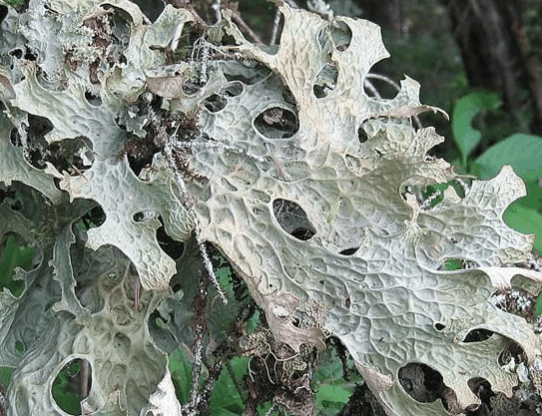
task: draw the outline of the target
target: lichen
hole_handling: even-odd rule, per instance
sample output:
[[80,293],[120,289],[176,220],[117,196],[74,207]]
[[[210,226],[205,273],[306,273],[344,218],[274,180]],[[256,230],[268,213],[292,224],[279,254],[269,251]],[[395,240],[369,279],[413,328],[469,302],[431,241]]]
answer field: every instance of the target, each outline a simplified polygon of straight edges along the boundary
[[[227,16],[192,45],[194,60],[176,62],[170,48],[178,31],[194,19],[188,11],[167,7],[155,24],[146,23],[138,7],[128,1],[36,0],[20,16],[23,29],[16,35],[10,21],[1,28],[15,44],[0,43],[2,57],[26,40],[26,58],[15,52],[0,73],[4,110],[0,123],[0,181],[7,187],[22,187],[26,206],[21,215],[3,202],[0,237],[15,230],[39,247],[39,266],[24,275],[27,288],[18,299],[5,290],[0,296],[0,364],[18,368],[8,391],[11,414],[61,414],[49,391],[59,368],[75,358],[84,358],[93,365],[92,388],[85,403],[100,414],[158,414],[162,406],[174,406],[173,414],[180,414],[167,366],[167,357],[146,327],[151,315],[165,297],[171,305],[182,301],[168,287],[179,266],[156,240],[161,225],[172,240],[187,243],[192,237],[215,244],[245,280],[254,299],[264,311],[275,340],[299,351],[303,344],[322,349],[329,333],[339,338],[389,415],[444,415],[449,411],[458,413],[481,402],[469,387],[469,379],[484,378],[493,388],[510,396],[518,376],[502,369],[497,359],[512,341],[521,347],[529,364],[540,354],[540,342],[524,319],[499,310],[490,300],[494,290],[509,287],[513,278],[532,292],[539,288],[542,276],[536,272],[510,266],[527,260],[534,239],[506,227],[501,216],[510,203],[525,194],[524,184],[507,166],[492,180],[467,182],[445,161],[427,155],[442,139],[433,128],[414,128],[411,118],[420,112],[436,110],[419,102],[419,84],[407,76],[394,100],[385,100],[368,94],[363,85],[372,66],[387,56],[377,24],[338,16],[328,21],[313,13],[281,5],[285,20],[279,45],[273,49],[251,44]],[[28,152],[29,115],[47,120],[53,127],[42,137],[48,145],[80,138],[93,154],[85,163],[67,169],[42,148],[45,170],[32,165]],[[401,381],[400,373],[413,365],[426,366],[441,375],[447,393],[440,400],[422,404]],[[85,231],[76,226],[84,215],[99,206],[106,221]],[[35,234],[13,229],[9,222],[22,215],[47,237],[40,241]],[[431,184],[450,184],[439,199],[424,200],[424,189]],[[442,266],[450,259],[459,259],[470,268],[447,272]],[[471,343],[468,336],[482,329],[491,335]],[[23,356],[15,350],[17,341],[27,346]]]

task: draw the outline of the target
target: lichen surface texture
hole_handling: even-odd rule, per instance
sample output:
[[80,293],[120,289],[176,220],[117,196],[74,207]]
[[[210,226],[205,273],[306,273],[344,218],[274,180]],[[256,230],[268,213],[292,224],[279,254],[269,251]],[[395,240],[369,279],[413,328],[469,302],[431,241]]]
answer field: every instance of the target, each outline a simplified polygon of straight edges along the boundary
[[[540,341],[523,318],[501,311],[490,302],[491,294],[515,284],[536,294],[542,279],[536,272],[513,266],[528,260],[534,238],[507,228],[501,216],[511,202],[525,195],[524,183],[508,166],[488,182],[459,177],[449,163],[427,153],[444,139],[431,128],[414,128],[413,115],[432,109],[419,103],[419,84],[406,76],[395,99],[373,97],[364,87],[371,66],[387,57],[378,26],[363,20],[337,17],[329,21],[316,14],[282,5],[284,24],[278,46],[263,47],[247,41],[227,15],[186,51],[172,49],[184,27],[198,26],[190,12],[168,6],[153,24],[147,20],[136,5],[124,0],[32,0],[21,14],[10,6],[0,28],[0,189],[6,196],[15,191],[23,204],[16,209],[7,196],[0,205],[0,238],[14,233],[35,247],[37,254],[31,271],[17,271],[26,288],[16,297],[6,288],[0,295],[0,365],[15,368],[7,395],[9,415],[67,415],[52,398],[52,382],[65,365],[75,359],[86,359],[92,367],[92,387],[82,406],[94,415],[182,415],[168,368],[168,342],[158,340],[147,324],[156,308],[181,297],[170,289],[172,279],[181,280],[190,258],[173,259],[156,240],[161,226],[171,240],[188,245],[195,235],[218,248],[245,281],[253,298],[265,313],[273,337],[298,352],[302,344],[324,349],[326,336],[336,336],[346,346],[360,372],[389,415],[443,415],[462,412],[481,403],[469,386],[469,379],[484,378],[496,390],[511,396],[518,375],[502,368],[498,357],[512,344],[520,346],[529,364],[540,354]],[[447,410],[441,400],[425,403],[415,400],[400,382],[400,371],[410,364],[424,364],[439,373],[448,392]],[[78,226],[85,213],[103,209],[104,221],[89,228]],[[428,201],[427,186],[449,184],[438,198]],[[459,259],[470,267],[449,272],[443,267],[448,259]],[[477,342],[465,342],[468,333],[483,329],[492,335]],[[133,154],[146,154],[145,163],[134,167]]]

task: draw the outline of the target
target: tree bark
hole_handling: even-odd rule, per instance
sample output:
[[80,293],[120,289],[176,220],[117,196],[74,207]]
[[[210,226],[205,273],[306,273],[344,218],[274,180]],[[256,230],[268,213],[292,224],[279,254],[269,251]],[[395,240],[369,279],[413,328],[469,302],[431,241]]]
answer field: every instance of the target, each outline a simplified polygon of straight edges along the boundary
[[507,110],[517,116],[529,106],[535,111],[531,128],[535,132],[542,133],[542,92],[540,88],[540,71],[530,57],[531,48],[524,28],[522,16],[522,0],[441,0],[448,9],[455,38],[459,45],[470,85],[474,87],[480,87],[500,93]]
[[393,31],[398,36],[402,36],[404,23],[403,8],[403,0],[355,0],[354,2],[362,9],[364,13],[362,17],[379,25],[384,29]]

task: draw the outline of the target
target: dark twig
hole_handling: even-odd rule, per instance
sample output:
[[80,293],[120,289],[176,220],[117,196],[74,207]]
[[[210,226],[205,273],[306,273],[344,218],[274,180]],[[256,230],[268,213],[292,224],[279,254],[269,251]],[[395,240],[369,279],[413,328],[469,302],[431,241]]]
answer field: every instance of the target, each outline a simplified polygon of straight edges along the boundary
[[278,31],[280,25],[281,19],[282,14],[279,9],[277,9],[275,15],[272,30],[271,36],[270,45],[274,45],[277,43]]
[[185,413],[190,416],[194,416],[198,413],[197,410],[202,400],[202,396],[199,389],[203,364],[203,349],[204,337],[207,330],[206,314],[205,314],[207,302],[209,277],[205,269],[203,269],[198,287],[198,291],[194,300],[194,309],[196,313],[194,320],[195,341],[192,349],[195,357],[193,366],[192,377],[192,385],[189,402]]
[[207,23],[201,17],[190,2],[190,0],[166,0],[166,3],[170,4],[176,8],[183,8],[189,10],[193,15],[196,20],[197,23],[203,27],[207,27]]
[[239,27],[251,38],[253,42],[257,44],[262,45],[264,44],[260,37],[246,24],[240,15],[238,11],[236,11],[232,10],[232,18]]
[[173,138],[177,134],[175,134],[167,140],[164,147],[164,154],[174,174],[174,178],[180,192],[182,198],[182,202],[193,219],[194,225],[193,233],[197,243],[203,263],[204,268],[208,275],[209,279],[217,291],[224,304],[228,303],[227,299],[222,289],[219,284],[208,254],[205,248],[203,240],[201,238],[201,230],[197,215],[194,208],[191,203],[184,179],[176,166],[175,162],[176,158],[174,154],[175,150],[175,145],[173,142]]

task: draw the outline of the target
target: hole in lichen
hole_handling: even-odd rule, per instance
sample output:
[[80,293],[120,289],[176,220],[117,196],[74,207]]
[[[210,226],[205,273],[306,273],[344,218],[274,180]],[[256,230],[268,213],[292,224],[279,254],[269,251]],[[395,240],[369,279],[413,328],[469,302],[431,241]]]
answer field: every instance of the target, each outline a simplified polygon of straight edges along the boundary
[[85,93],[85,98],[89,104],[96,107],[100,106],[102,103],[101,97],[97,96],[87,91]]
[[444,330],[446,326],[442,323],[438,322],[434,324],[435,329],[438,331],[440,331]]
[[214,94],[205,99],[203,103],[203,104],[207,110],[208,110],[213,113],[216,113],[224,109],[227,104],[227,100],[223,97],[216,94]]
[[30,61],[36,61],[37,57],[37,56],[34,52],[27,48],[25,51],[24,58],[25,60]]
[[479,268],[479,264],[473,260],[469,260],[460,258],[448,258],[443,261],[443,263],[438,266],[436,270],[443,271],[452,271],[461,270],[474,269]]
[[291,111],[278,107],[274,107],[266,110],[254,119],[254,126],[258,132],[268,139],[284,139],[292,137],[299,129],[299,126],[297,116]]
[[443,377],[439,372],[424,364],[418,363],[409,363],[399,369],[398,375],[400,383],[406,393],[419,402],[426,403],[432,402],[442,397],[447,387],[443,382]]
[[154,155],[160,151],[160,149],[149,134],[144,139],[133,135],[132,138],[127,141],[122,151],[119,155],[119,159],[125,155],[127,156],[129,165],[135,175],[139,177],[143,168],[147,168],[152,166]]
[[442,265],[437,269],[440,270],[444,270],[451,271],[463,269],[463,261],[460,259],[449,258],[451,259],[446,259]]
[[283,199],[275,199],[273,202],[273,213],[279,224],[287,233],[300,240],[306,241],[313,237],[317,232],[308,219],[304,210],[295,202]]
[[156,217],[156,213],[153,211],[139,211],[134,214],[132,218],[134,222],[139,223],[150,221]]
[[380,61],[371,68],[371,73],[367,75],[364,81],[364,92],[370,97],[374,99],[380,100],[380,99],[388,101],[394,99],[400,91],[396,88],[400,86],[393,80],[385,75],[380,75],[387,73],[386,68],[387,63],[383,63]]
[[361,126],[357,129],[358,139],[360,143],[366,143],[369,137],[367,133],[363,127]]
[[232,66],[228,65],[227,68],[224,68],[224,76],[229,82],[238,81],[246,85],[252,85],[268,77],[272,70],[261,64],[254,62],[246,62],[243,66],[237,65]]
[[8,7],[3,5],[0,5],[0,25],[3,22],[8,13]]
[[506,348],[499,354],[498,361],[499,365],[503,366],[511,363],[513,359],[513,365],[517,365],[521,362],[525,362],[526,357],[525,357],[523,348],[516,342],[511,340],[507,340],[508,344]]
[[316,77],[315,82],[313,86],[313,92],[316,97],[320,99],[326,97],[335,89],[338,77],[338,71],[335,63],[331,62],[325,64]]
[[10,142],[15,146],[22,146],[21,138],[19,133],[17,129],[15,128],[13,128],[10,133]]
[[72,415],[81,415],[81,401],[85,399],[89,394],[92,382],[91,371],[91,366],[90,362],[84,359],[74,359],[65,365],[63,369],[58,374],[53,382],[52,391],[52,395],[57,405],[65,412]]
[[470,178],[459,178],[449,183],[455,190],[457,194],[460,198],[464,198],[468,193],[472,185],[473,180]]
[[44,169],[46,165],[45,163],[47,155],[46,149],[48,145],[44,136],[53,130],[53,124],[46,118],[29,114],[28,119],[29,125],[27,129],[28,135],[27,151],[25,153],[25,157],[30,164],[39,169]]
[[8,54],[10,56],[12,56],[18,59],[21,59],[23,55],[23,50],[19,48],[14,48],[16,49],[12,49]]
[[359,248],[360,247],[351,247],[353,248],[348,248],[341,251],[340,252],[339,254],[343,255],[348,256],[355,254]]
[[158,243],[164,252],[173,259],[175,260],[179,259],[182,255],[184,251],[184,243],[177,241],[172,238],[167,234],[165,229],[163,220],[161,216],[158,217],[162,225],[157,229],[156,236]]
[[104,211],[101,206],[97,205],[91,209],[87,212],[80,218],[81,222],[87,230],[91,228],[99,227],[104,223],[106,219],[106,215]]
[[15,268],[18,267],[28,271],[34,266],[33,262],[34,248],[28,245],[24,238],[17,234],[9,233],[0,238],[0,253],[2,253],[3,258],[0,259],[0,291],[7,289],[11,292],[13,296],[18,297],[23,293],[25,286],[25,279],[16,278],[19,276]]
[[297,110],[297,106],[295,98],[292,92],[289,88],[283,86],[282,91],[281,89],[281,94],[284,101],[292,106]]
[[346,23],[334,21],[331,26],[329,30],[335,47],[338,51],[342,52],[347,50],[350,45],[352,38],[352,32],[350,28]]
[[192,56],[197,59],[199,59],[201,54],[201,47],[199,47],[197,51],[193,51],[193,48],[197,40],[203,36],[203,30],[202,26],[193,22],[186,22],[183,26],[182,31],[175,49],[172,53],[173,62],[186,61],[190,60]]
[[304,241],[306,241],[310,239],[315,233],[310,229],[305,228],[303,227],[299,227],[291,232],[290,234],[297,239]]
[[350,45],[352,37],[352,32],[349,26],[343,22],[334,21],[334,22],[330,24],[318,34],[318,41],[322,51],[330,53],[332,48],[340,52],[346,51]]
[[59,178],[55,177],[54,179],[53,177],[53,183],[56,188],[57,189],[61,191],[62,191],[62,187],[60,186],[61,180]]
[[50,144],[44,151],[45,156],[44,160],[53,164],[60,173],[66,172],[71,176],[77,176],[84,177],[84,172],[91,168],[94,161],[94,154],[92,150],[92,142],[83,136],[75,139],[68,139]]
[[160,15],[164,9],[166,3],[161,1],[136,0],[132,0],[132,2],[137,4],[145,15],[151,22],[155,22]]
[[21,341],[16,341],[14,345],[14,347],[16,351],[18,354],[22,355],[24,354],[26,349],[24,345]]
[[[39,116],[29,115],[28,117],[29,123],[27,141],[27,145],[24,152],[25,159],[33,166],[39,169],[44,169],[47,162],[51,163],[60,173],[67,172],[72,176],[84,176],[84,172],[90,168],[94,160],[94,154],[92,151],[92,142],[83,136],[75,139],[66,139],[48,144],[45,139],[45,135],[53,130],[53,126],[48,119]],[[12,129],[10,133],[10,140],[13,145],[18,146],[23,146],[20,134],[16,129]]]
[[227,86],[222,89],[222,93],[226,98],[235,97],[239,95],[243,92],[244,88],[242,83],[240,82],[232,82]]
[[490,399],[496,395],[492,390],[491,385],[487,379],[480,377],[475,377],[468,380],[467,384],[471,391],[484,403],[490,405]]
[[235,269],[228,259],[226,258],[218,248],[208,242],[206,245],[206,249],[212,262],[213,268],[219,281],[221,287],[231,287],[234,296],[237,301],[244,301],[250,297],[247,286],[244,280],[236,273]]
[[479,342],[485,341],[491,337],[493,333],[492,331],[481,328],[477,329],[476,329],[469,331],[469,332],[464,338],[462,342],[466,343]]

